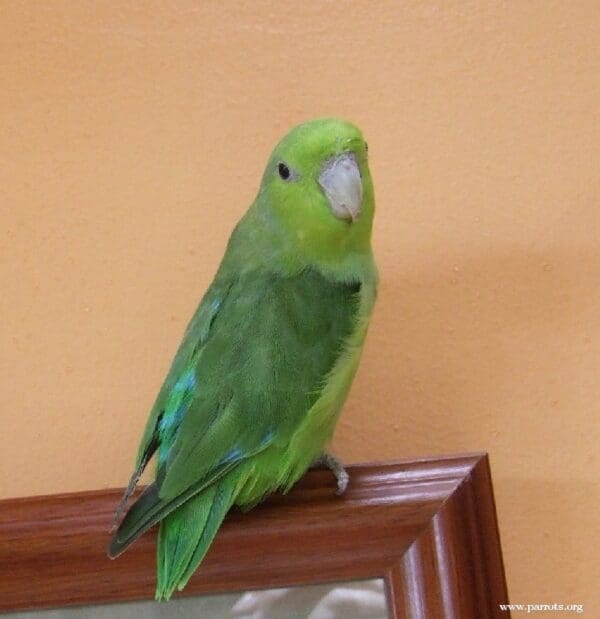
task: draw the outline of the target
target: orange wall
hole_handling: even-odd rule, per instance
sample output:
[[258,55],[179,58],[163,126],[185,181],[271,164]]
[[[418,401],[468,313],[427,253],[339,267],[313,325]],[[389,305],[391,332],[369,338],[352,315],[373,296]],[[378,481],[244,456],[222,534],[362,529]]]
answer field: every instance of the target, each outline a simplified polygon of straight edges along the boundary
[[341,115],[357,122],[367,135],[378,201],[374,240],[383,282],[361,369],[336,435],[335,450],[349,462],[484,449],[491,455],[508,576],[513,602],[584,602],[590,614],[599,574],[593,540],[598,540],[598,414],[600,398],[600,6],[597,1],[475,2],[286,3],[272,0],[260,3],[17,2],[4,5],[0,26],[0,148],[1,404],[0,497],[118,486],[127,481],[142,425],[189,316],[215,270],[231,228],[253,198],[270,147],[293,123],[319,115]]

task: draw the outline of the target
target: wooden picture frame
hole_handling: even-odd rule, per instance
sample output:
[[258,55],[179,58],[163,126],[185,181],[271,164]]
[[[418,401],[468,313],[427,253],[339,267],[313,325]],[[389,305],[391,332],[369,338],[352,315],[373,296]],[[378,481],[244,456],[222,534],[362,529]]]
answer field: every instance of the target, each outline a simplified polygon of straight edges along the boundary
[[[350,467],[351,482],[343,498],[335,495],[335,482],[329,470],[311,470],[287,496],[275,495],[247,514],[231,512],[203,563],[181,595],[235,591],[384,577],[391,616],[410,618],[506,619],[510,615],[498,606],[508,602],[488,459],[485,453]],[[119,489],[0,501],[0,611],[152,599],[155,581],[155,532],[148,533],[123,555],[112,562],[105,553],[113,511],[121,495]]]

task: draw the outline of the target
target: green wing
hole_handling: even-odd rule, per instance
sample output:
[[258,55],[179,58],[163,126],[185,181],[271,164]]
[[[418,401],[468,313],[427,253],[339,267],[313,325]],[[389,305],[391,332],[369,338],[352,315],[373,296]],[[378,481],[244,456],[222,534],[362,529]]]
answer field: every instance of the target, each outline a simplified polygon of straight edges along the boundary
[[[205,342],[214,319],[227,296],[233,280],[227,276],[227,268],[223,265],[202,300],[188,325],[181,343],[147,420],[138,451],[134,473],[115,512],[114,523],[117,522],[136,486],[142,473],[150,459],[163,442],[163,450],[168,444],[168,436],[159,430],[162,421],[168,428],[170,420],[175,418],[182,412],[173,406],[173,401],[181,390],[181,381],[194,359],[195,353]],[[174,431],[177,424],[170,423]],[[189,398],[189,394],[185,392],[184,397]]]
[[176,413],[172,406],[173,394],[178,391],[177,386],[194,362],[195,354],[205,342],[210,331],[212,323],[226,299],[233,281],[226,273],[220,271],[203,298],[189,324],[165,380],[153,406],[145,427],[138,451],[136,469],[143,468],[158,446],[159,436],[158,427],[159,421],[163,418]]
[[114,556],[161,518],[245,460],[277,442],[285,444],[314,402],[355,324],[360,284],[333,282],[312,269],[291,277],[284,277],[272,272],[254,271],[233,277],[217,277],[192,320],[150,417],[140,450],[135,478],[154,450],[158,450],[157,478],[128,512],[115,535],[109,551]]

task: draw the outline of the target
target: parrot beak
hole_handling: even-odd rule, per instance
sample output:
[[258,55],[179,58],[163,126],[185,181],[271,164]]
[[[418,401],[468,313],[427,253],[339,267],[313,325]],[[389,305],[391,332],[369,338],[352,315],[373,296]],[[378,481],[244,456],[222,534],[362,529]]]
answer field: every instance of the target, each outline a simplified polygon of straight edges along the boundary
[[330,204],[331,210],[336,217],[353,223],[360,217],[363,190],[360,172],[355,156],[351,153],[344,153],[326,162],[318,180]]

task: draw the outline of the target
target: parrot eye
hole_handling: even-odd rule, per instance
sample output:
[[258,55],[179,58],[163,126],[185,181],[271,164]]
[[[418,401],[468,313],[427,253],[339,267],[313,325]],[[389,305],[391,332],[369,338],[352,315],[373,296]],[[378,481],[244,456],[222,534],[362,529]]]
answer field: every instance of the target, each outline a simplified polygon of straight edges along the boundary
[[291,176],[291,172],[289,168],[285,163],[281,162],[278,165],[278,172],[280,177],[284,180],[289,180]]

